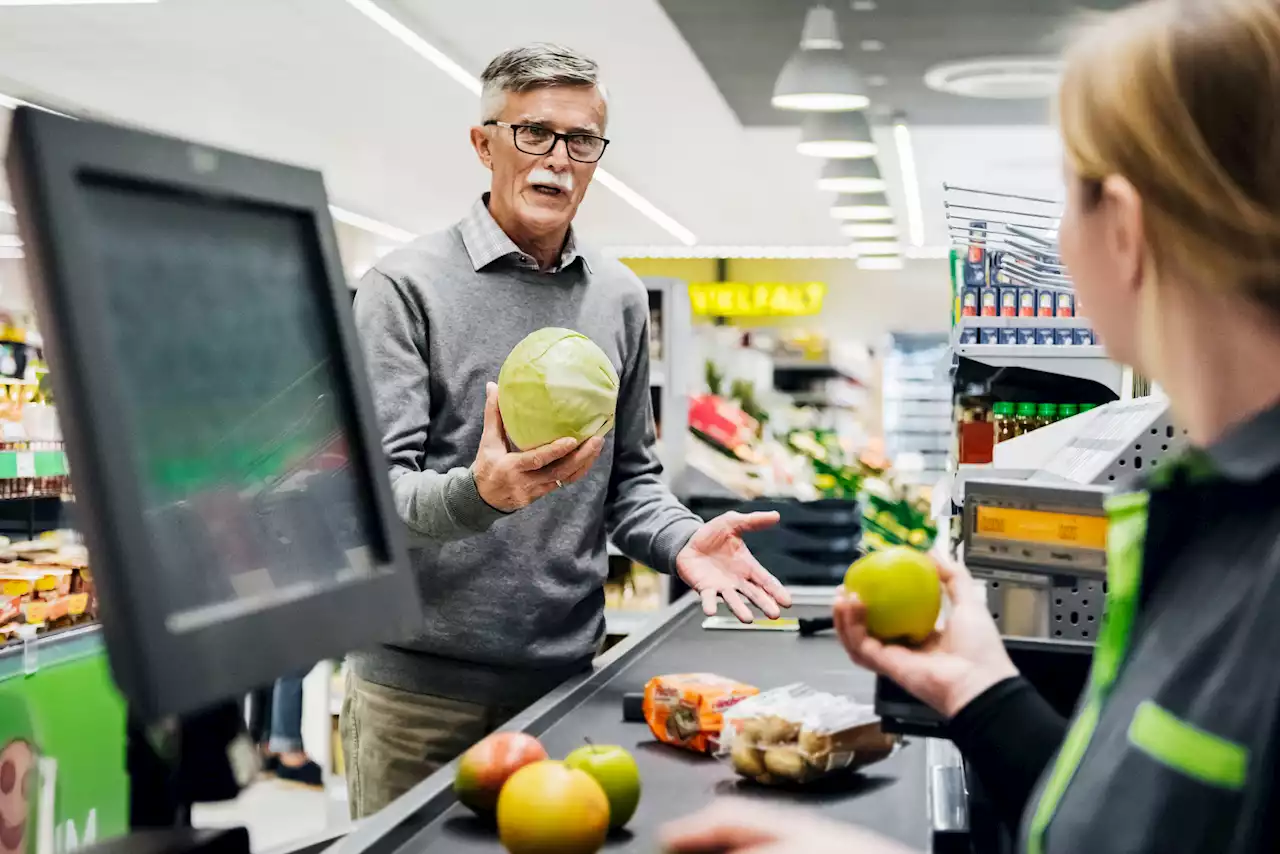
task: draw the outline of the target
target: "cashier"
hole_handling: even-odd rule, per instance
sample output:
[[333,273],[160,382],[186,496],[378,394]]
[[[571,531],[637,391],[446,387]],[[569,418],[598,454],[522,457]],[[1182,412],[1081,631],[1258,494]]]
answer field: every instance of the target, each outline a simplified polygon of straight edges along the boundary
[[[452,227],[416,240],[379,261],[361,280],[354,313],[365,350],[397,511],[422,544],[413,556],[427,616],[417,637],[352,655],[342,714],[351,810],[359,818],[381,808],[562,681],[589,668],[602,638],[607,535],[627,555],[662,572],[679,574],[713,614],[720,598],[744,621],[752,620],[749,601],[770,617],[790,602],[785,589],[751,555],[740,535],[776,522],[776,514],[728,515],[705,523],[678,502],[661,480],[649,386],[648,303],[644,287],[628,268],[593,251],[570,226],[607,149],[607,101],[595,61],[566,47],[537,43],[503,52],[483,71],[478,123],[468,131],[477,159],[490,174],[489,188]],[[543,327],[570,327],[593,339],[611,359],[621,376],[615,427],[610,436],[510,452],[493,383],[506,356],[522,338]]]
[[[839,634],[855,663],[887,675],[951,720],[955,741],[1011,826],[1019,827],[1019,851],[1040,854],[1211,852],[1221,854],[1280,851],[1280,306],[1280,3],[1276,0],[1157,0],[1114,12],[1081,36],[1068,54],[1058,108],[1066,158],[1068,198],[1059,240],[1078,295],[1111,355],[1160,384],[1194,447],[1178,462],[1165,463],[1109,500],[1107,605],[1088,684],[1073,721],[1063,721],[1016,671],[967,572],[957,565],[941,571],[956,609],[941,632],[919,650],[883,645],[868,637],[859,602],[843,600],[834,609]],[[850,852],[885,854],[897,845],[807,816],[765,814],[729,803],[668,829],[671,850]]]

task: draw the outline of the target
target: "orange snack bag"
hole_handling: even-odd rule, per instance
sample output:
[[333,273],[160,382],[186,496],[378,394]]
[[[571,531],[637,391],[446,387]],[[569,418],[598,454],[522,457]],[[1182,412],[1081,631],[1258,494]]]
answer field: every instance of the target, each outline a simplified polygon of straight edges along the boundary
[[701,752],[712,752],[717,748],[725,710],[744,699],[759,693],[758,688],[715,674],[694,673],[657,676],[646,683],[643,706],[645,718],[655,737],[663,742]]

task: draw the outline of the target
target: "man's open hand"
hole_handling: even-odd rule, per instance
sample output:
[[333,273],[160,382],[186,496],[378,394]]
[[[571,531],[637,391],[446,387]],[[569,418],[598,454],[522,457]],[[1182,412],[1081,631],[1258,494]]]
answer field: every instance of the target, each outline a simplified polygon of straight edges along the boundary
[[769,528],[779,521],[777,512],[745,514],[730,512],[705,523],[694,535],[676,558],[677,575],[701,596],[704,611],[708,616],[716,614],[718,598],[722,598],[731,611],[744,623],[752,622],[752,615],[742,596],[748,597],[769,619],[780,616],[780,607],[790,607],[791,598],[785,587],[755,559],[742,539],[742,533]]
[[602,451],[603,439],[592,437],[580,445],[573,438],[564,438],[544,446],[521,452],[510,451],[499,411],[497,384],[489,383],[486,388],[483,435],[472,471],[480,498],[496,510],[510,512],[523,508],[556,489],[576,482],[586,475]]

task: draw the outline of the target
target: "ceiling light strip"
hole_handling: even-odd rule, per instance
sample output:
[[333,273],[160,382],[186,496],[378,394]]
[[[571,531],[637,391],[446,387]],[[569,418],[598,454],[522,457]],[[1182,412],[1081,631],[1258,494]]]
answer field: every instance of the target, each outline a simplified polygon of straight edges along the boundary
[[329,209],[332,217],[336,220],[371,233],[379,235],[400,243],[408,242],[415,237],[413,233],[361,214],[330,204]]
[[[419,55],[430,62],[477,97],[481,94],[481,81],[428,42],[393,15],[371,0],[345,0],[348,4],[395,37]],[[686,245],[692,245],[698,241],[695,235],[604,168],[597,168],[595,179],[640,213]]]
[[904,119],[898,116],[894,122],[894,135],[902,177],[907,215],[908,232],[911,244],[917,247],[923,246],[925,241],[923,212],[917,168],[909,129]]

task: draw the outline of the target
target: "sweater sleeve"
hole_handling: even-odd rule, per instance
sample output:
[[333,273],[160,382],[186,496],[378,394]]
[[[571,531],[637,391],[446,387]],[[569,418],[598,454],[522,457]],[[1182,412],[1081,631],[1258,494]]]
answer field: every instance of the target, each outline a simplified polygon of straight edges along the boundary
[[423,469],[423,459],[430,422],[430,381],[427,351],[426,308],[408,296],[396,281],[373,268],[363,278],[356,295],[354,313],[378,416],[382,429],[383,447],[388,463],[396,511],[412,533],[437,541],[451,541],[481,533],[505,514],[489,506],[479,495],[471,470],[463,466],[444,472]]
[[655,450],[656,434],[650,390],[649,336],[646,310],[643,323],[628,330],[632,355],[621,376],[615,428],[614,457],[606,510],[606,525],[614,544],[627,556],[660,572],[674,573],[676,557],[702,524],[701,520],[678,501],[661,479],[662,467]]
[[951,720],[950,729],[952,739],[976,773],[983,787],[990,796],[1001,819],[1011,828],[1017,828],[1037,782],[1056,754],[1066,734],[1067,722],[1042,698],[1025,678],[1017,676],[999,682],[973,700]]

